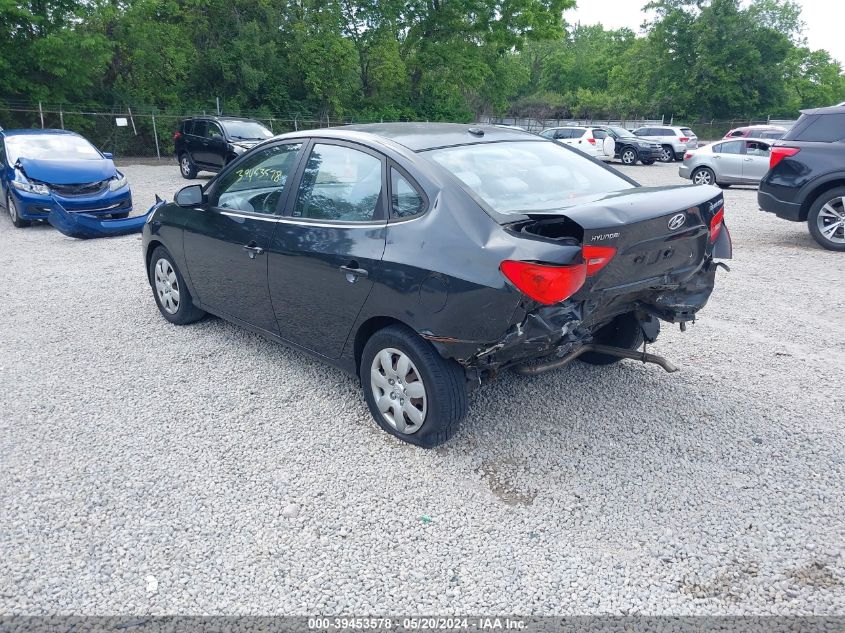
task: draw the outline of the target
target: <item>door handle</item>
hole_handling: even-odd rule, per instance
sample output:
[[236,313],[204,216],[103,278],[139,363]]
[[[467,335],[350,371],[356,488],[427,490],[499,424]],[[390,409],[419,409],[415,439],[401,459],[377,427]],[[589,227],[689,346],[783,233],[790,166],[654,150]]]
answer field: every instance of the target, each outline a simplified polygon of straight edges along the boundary
[[359,268],[357,262],[352,261],[349,265],[342,265],[338,268],[346,274],[346,278],[350,283],[354,283],[360,277],[368,277],[368,270],[361,268]]
[[745,162],[749,162],[752,161],[752,158],[745,158],[744,160]]
[[242,246],[244,250],[246,250],[250,259],[255,259],[257,255],[263,254],[264,249],[258,246],[255,242],[251,242],[250,244]]

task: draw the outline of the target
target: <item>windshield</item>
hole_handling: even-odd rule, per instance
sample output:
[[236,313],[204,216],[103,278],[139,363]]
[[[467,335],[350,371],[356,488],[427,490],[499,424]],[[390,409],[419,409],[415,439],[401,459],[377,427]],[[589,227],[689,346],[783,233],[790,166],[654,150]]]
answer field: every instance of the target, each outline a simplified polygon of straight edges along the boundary
[[82,137],[68,134],[46,134],[31,135],[7,136],[5,143],[9,164],[14,165],[19,158],[70,160],[101,160],[104,158],[97,149]]
[[269,138],[273,136],[272,132],[256,121],[242,120],[229,120],[221,122],[227,133],[230,138],[244,140],[261,140]]
[[615,137],[623,137],[621,138],[629,137],[636,138],[636,136],[631,132],[623,128],[615,126],[611,126],[607,128]]
[[561,208],[568,205],[570,201],[579,197],[623,190],[635,187],[626,180],[577,152],[551,142],[512,141],[451,147],[424,153],[456,176],[495,211],[504,214],[527,213]]

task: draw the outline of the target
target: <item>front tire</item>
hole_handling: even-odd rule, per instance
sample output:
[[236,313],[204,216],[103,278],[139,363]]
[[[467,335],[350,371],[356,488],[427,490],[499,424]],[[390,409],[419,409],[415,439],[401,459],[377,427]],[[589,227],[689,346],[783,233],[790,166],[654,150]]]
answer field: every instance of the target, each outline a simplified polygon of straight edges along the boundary
[[189,291],[181,274],[175,264],[172,255],[163,247],[158,245],[153,252],[149,262],[148,276],[158,308],[164,318],[171,323],[178,325],[185,325],[202,319],[206,313],[194,305]]
[[190,156],[187,152],[183,152],[179,158],[180,172],[183,178],[190,180],[196,178],[198,171]]
[[25,228],[31,226],[31,221],[23,219],[21,217],[15,201],[11,194],[7,192],[6,203],[6,207],[13,225],[17,228]]
[[816,199],[810,209],[808,216],[808,228],[813,238],[824,248],[834,251],[845,252],[845,187],[838,187],[825,192]]
[[669,145],[663,145],[661,149],[660,161],[664,163],[670,163],[675,161],[675,154],[673,148]]
[[637,151],[629,147],[622,150],[620,157],[623,164],[628,165],[634,165],[638,160],[638,155]]
[[697,185],[711,185],[716,184],[715,173],[709,167],[699,167],[693,171],[691,178],[692,182]]
[[443,444],[454,435],[468,408],[468,397],[465,372],[455,361],[442,358],[431,344],[421,338],[411,329],[403,325],[391,325],[373,334],[364,347],[360,362],[359,375],[367,404],[375,420],[382,429],[404,441],[425,448],[430,448]]

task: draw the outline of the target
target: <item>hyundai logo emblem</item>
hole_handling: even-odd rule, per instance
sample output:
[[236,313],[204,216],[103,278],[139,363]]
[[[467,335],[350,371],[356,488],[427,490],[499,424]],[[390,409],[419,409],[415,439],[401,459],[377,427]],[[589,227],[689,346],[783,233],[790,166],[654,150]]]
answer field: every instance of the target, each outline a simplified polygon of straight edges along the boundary
[[668,224],[668,228],[673,231],[678,229],[682,227],[686,221],[686,216],[683,212],[675,215],[669,220]]

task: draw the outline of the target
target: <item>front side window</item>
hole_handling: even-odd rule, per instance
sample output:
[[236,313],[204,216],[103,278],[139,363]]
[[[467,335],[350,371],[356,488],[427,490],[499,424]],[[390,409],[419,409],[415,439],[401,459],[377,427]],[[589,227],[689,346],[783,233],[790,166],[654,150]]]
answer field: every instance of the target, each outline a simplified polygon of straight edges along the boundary
[[209,121],[207,124],[207,130],[205,136],[211,139],[220,139],[224,138],[222,129],[217,123]]
[[563,208],[579,198],[634,188],[631,183],[581,154],[556,144],[543,141],[509,141],[511,142],[483,143],[432,150],[421,154],[431,159],[459,179],[495,211],[502,214],[515,214]]
[[391,168],[391,205],[394,216],[402,218],[409,217],[422,213],[425,209],[425,200],[418,190],[400,173],[395,169]]
[[770,152],[769,151],[769,147],[767,144],[754,141],[747,141],[746,144],[746,154],[750,156],[768,157]]
[[223,175],[216,189],[217,207],[248,212],[271,214],[275,212],[286,182],[296,165],[296,159],[302,143],[275,146],[263,149],[250,155]]
[[194,121],[191,133],[196,136],[203,137],[207,136],[208,121],[202,120]]
[[293,217],[347,222],[375,220],[382,189],[382,162],[379,158],[361,151],[344,146],[316,143],[313,148],[306,164],[297,195],[293,213]]

